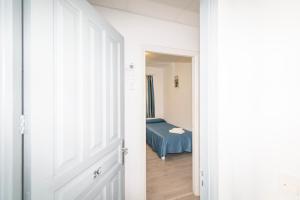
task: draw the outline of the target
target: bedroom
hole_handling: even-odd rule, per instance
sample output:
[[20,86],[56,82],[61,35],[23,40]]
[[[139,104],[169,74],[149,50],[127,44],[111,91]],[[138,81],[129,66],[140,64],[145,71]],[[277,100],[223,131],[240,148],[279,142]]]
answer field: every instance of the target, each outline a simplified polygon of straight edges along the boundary
[[147,158],[147,199],[200,199],[193,192],[193,158],[192,154],[193,142],[192,138],[193,124],[193,66],[192,57],[166,54],[147,51],[145,52],[146,62],[146,75],[145,79],[146,85],[146,138],[147,148],[146,146]]

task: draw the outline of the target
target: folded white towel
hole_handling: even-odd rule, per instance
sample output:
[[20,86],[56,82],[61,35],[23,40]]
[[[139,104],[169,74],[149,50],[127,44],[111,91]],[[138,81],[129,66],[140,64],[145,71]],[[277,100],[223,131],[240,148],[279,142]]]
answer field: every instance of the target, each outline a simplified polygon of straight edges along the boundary
[[185,132],[183,128],[174,128],[168,131],[171,133],[179,134],[183,134]]

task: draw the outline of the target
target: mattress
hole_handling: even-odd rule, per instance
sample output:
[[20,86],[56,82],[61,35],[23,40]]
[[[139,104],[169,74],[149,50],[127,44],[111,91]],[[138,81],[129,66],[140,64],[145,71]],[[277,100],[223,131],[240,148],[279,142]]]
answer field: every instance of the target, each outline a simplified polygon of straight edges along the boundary
[[151,119],[146,121],[146,141],[147,143],[157,154],[160,158],[167,156],[167,154],[171,153],[175,153],[192,152],[192,132],[187,130],[186,129],[184,134],[179,134],[169,133],[169,130],[176,127],[177,126],[167,123],[165,120],[161,119]]

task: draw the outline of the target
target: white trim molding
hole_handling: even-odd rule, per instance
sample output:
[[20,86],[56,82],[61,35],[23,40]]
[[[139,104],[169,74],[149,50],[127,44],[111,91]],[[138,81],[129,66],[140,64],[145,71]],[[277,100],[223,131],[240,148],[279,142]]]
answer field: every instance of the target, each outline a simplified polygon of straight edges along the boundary
[[217,30],[218,20],[218,0],[200,0],[200,111],[200,163],[201,187],[200,194],[202,200],[218,200],[218,128],[218,120],[217,116],[218,108],[218,70],[217,72],[218,64],[217,40],[218,36]]
[[1,0],[0,3],[0,79],[0,200],[21,200],[22,196],[22,149],[21,136],[19,133],[19,118],[21,114],[22,96],[21,92],[22,68],[22,9],[22,0]]

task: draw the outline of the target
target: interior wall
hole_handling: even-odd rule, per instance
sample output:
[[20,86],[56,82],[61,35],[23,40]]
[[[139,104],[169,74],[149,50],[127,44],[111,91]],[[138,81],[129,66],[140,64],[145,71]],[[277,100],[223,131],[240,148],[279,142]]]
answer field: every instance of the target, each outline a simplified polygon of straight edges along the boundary
[[[100,7],[95,8],[124,36],[125,42],[125,66],[126,70],[125,79],[125,137],[126,145],[129,149],[129,153],[126,157],[126,162],[125,177],[126,181],[125,188],[126,200],[146,200],[146,149],[145,144],[146,138],[145,129],[145,95],[144,91],[145,87],[144,50],[146,46],[159,46],[174,49],[178,49],[197,52],[199,49],[199,29],[196,27],[189,26],[151,18],[111,9]],[[132,63],[133,69],[128,68]]]
[[[183,63],[177,62],[171,63],[165,63],[163,66],[157,67],[146,66],[146,75],[153,75],[154,85],[155,104],[156,114],[156,118],[164,118],[168,122],[175,125],[186,129],[192,131],[192,113],[192,63]],[[179,87],[175,89],[174,83],[174,79],[176,75],[179,77]]]
[[299,77],[300,71],[300,22],[300,2],[296,0],[277,1],[261,0],[257,1],[241,0],[223,0],[218,6],[218,50],[219,54],[218,65],[218,113],[219,199],[224,200],[296,200],[300,198],[300,153],[299,149],[300,139],[300,81]]
[[[192,131],[192,115],[193,117],[192,108],[192,63],[173,63],[165,67],[165,71],[164,76],[165,83],[164,114],[165,120],[172,124],[186,129]],[[179,82],[179,87],[175,89],[174,80],[175,76],[178,76]]]
[[161,68],[156,67],[146,66],[146,75],[151,75],[153,76],[154,88],[155,107],[155,117],[158,118],[164,118],[164,98],[165,94],[164,89],[164,68],[159,67]]

